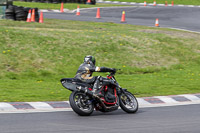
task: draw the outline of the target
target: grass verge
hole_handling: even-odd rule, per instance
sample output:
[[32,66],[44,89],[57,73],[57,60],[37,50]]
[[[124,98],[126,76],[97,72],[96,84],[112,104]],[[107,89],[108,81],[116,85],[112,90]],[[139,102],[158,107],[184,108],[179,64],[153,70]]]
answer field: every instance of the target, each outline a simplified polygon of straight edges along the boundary
[[[116,77],[123,88],[126,88],[138,97],[161,95],[168,95],[190,93],[200,93],[200,47],[199,34],[181,31],[141,26],[135,26],[126,24],[104,23],[69,21],[49,19],[45,19],[45,24],[34,23],[18,22],[3,20],[0,21],[0,80],[0,102],[23,101],[55,101],[66,100],[69,96],[70,92],[63,88],[59,81],[61,78],[74,76],[79,66],[83,61],[84,56],[89,54],[95,56],[97,61],[97,66],[105,66],[123,69],[117,73]],[[107,74],[101,73],[94,74],[104,76]]]
[[[36,8],[36,7],[40,9],[55,9],[60,10],[61,4],[44,3],[38,3],[30,2],[26,2],[14,1],[14,5],[19,6],[27,7]],[[65,3],[64,6],[65,9],[73,10],[78,8],[77,7],[79,4],[80,8],[84,8],[99,7],[107,7],[122,6],[126,6],[128,5],[124,5],[108,4],[98,3],[95,5],[82,4],[74,3]]]

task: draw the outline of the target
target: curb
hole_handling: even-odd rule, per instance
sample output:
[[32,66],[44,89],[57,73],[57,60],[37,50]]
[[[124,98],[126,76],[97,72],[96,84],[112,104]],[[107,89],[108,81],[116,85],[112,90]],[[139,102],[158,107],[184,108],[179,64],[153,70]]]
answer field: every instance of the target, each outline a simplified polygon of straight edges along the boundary
[[[40,9],[39,12],[42,12],[40,11],[45,12],[51,12],[60,13],[60,10],[50,10],[44,9]],[[64,13],[74,13],[75,11],[76,10],[63,9]]]
[[[151,107],[170,106],[184,105],[191,104],[200,104],[200,93],[198,94],[191,94],[177,95],[163,96],[145,97],[141,98],[137,98],[139,105],[142,108],[147,107]],[[46,110],[71,109],[69,102],[70,101],[57,101],[55,102],[0,102],[0,112],[11,111],[16,112],[14,111],[27,110]]]

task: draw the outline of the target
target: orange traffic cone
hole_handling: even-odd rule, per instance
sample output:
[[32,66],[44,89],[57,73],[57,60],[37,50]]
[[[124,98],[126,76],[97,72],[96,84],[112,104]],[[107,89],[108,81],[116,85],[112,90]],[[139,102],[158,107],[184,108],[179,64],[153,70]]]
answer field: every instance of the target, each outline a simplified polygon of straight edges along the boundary
[[168,2],[166,0],[165,2],[165,6],[168,6]]
[[86,4],[91,4],[91,0],[87,0]]
[[100,8],[97,8],[96,18],[101,18],[100,13]]
[[174,6],[174,2],[173,0],[171,6]]
[[159,19],[157,17],[155,24],[156,27],[159,27]]
[[122,12],[121,22],[125,22],[125,11]]
[[32,12],[31,18],[31,22],[35,22],[35,9],[33,9]]
[[144,6],[147,6],[147,4],[145,0],[144,2]]
[[153,6],[156,6],[156,1],[154,1]]
[[79,16],[80,14],[80,9],[78,4],[77,9],[76,15]]
[[43,23],[43,12],[41,12],[40,15],[39,23]]
[[64,11],[64,4],[62,2],[61,5],[60,12],[63,13]]
[[27,17],[27,21],[25,22],[31,22],[31,9],[30,9]]

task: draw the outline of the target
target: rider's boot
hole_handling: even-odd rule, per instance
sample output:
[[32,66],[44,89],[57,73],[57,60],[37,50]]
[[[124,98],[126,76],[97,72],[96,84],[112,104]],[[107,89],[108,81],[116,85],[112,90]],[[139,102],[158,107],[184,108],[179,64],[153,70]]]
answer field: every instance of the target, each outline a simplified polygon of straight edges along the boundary
[[93,87],[93,91],[92,91],[94,96],[102,97],[103,96],[100,91],[101,91],[101,89],[99,85],[100,83],[100,76],[98,76],[95,82]]

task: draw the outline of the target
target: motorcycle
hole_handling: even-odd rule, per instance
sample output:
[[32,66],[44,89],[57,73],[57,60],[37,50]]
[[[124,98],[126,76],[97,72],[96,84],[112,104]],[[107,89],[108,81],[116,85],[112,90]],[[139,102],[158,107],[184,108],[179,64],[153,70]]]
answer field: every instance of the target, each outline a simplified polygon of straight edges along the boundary
[[137,112],[138,108],[138,102],[135,96],[126,89],[121,88],[121,87],[117,82],[114,76],[116,74],[111,72],[110,73],[106,78],[102,77],[100,77],[100,85],[99,83],[100,92],[101,96],[97,95],[96,96],[92,90],[93,86],[93,84],[89,84],[85,83],[78,79],[72,78],[65,78],[61,79],[61,82],[63,86],[64,87],[72,92],[69,99],[70,105],[74,112],[81,116],[88,116],[92,114],[94,110],[104,112],[109,112],[117,110],[120,106],[122,110],[123,110],[128,113],[133,113]]

